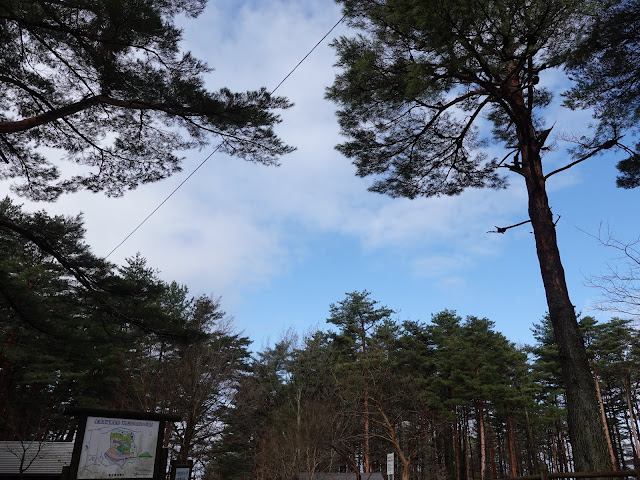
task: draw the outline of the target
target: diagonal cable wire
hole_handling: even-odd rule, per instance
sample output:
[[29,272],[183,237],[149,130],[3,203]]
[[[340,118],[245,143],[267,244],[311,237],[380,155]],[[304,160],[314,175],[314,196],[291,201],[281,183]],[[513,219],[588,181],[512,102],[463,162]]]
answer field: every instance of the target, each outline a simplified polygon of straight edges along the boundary
[[105,260],[118,249],[122,245],[140,228],[178,191],[204,164],[218,151],[222,144],[219,144],[176,188],[152,211],[129,233],[124,239],[105,256]]
[[275,93],[275,92],[297,69],[313,52],[331,33],[346,17],[346,13],[342,18],[335,23],[331,28],[316,44],[298,63],[283,79],[272,91],[271,94]]
[[[215,153],[219,150],[222,144],[218,144],[214,150],[173,190],[156,208],[152,211],[116,246],[104,257],[106,259],[110,256],[121,246],[139,229],[178,191]],[[345,18],[345,14],[341,19],[336,22],[331,28],[295,66],[278,84],[270,93],[272,96],[280,87],[299,67],[313,52],[332,32]]]

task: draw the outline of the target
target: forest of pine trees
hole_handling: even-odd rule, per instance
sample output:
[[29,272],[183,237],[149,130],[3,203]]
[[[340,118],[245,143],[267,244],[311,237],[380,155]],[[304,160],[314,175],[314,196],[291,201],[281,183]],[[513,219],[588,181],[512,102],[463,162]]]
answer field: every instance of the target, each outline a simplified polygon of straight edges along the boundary
[[[574,469],[567,431],[561,368],[549,318],[544,316],[533,328],[534,345],[516,345],[494,329],[491,319],[458,316],[453,309],[435,313],[423,321],[405,321],[366,291],[353,291],[327,308],[327,327],[301,336],[291,331],[273,345],[252,353],[250,340],[237,331],[216,297],[190,296],[186,286],[165,282],[140,254],[119,268],[94,257],[83,241],[82,219],[24,213],[7,199],[0,203],[2,257],[0,312],[0,440],[71,441],[75,432],[74,420],[58,414],[61,404],[174,413],[184,418],[172,428],[171,457],[182,462],[193,458],[199,477],[210,479],[294,480],[300,472],[386,472],[386,455],[394,452],[397,478],[404,480],[480,480],[538,473],[542,466],[559,473]],[[599,394],[600,412],[607,422],[609,451],[613,469],[629,468],[640,447],[638,440],[640,332],[630,320],[614,318],[602,323],[586,315],[579,320]],[[30,241],[16,232],[26,227],[34,234]],[[62,253],[69,260],[63,265],[56,260]]]
[[[454,309],[427,313],[422,321],[406,321],[366,290],[349,292],[327,307],[326,327],[300,335],[291,331],[274,344],[257,350],[223,310],[219,297],[191,294],[186,286],[164,280],[140,253],[118,266],[94,255],[84,241],[83,218],[28,214],[7,198],[0,206],[0,440],[71,441],[77,433],[75,419],[59,414],[66,405],[175,414],[183,418],[170,429],[170,459],[183,463],[193,459],[198,480],[295,480],[300,472],[380,472],[404,480],[484,480],[533,474],[544,468],[554,472],[599,468],[626,469],[640,453],[639,388],[640,330],[627,318],[596,319],[577,315],[569,295],[556,235],[556,218],[547,195],[547,179],[614,147],[629,157],[618,163],[620,188],[640,186],[640,155],[627,144],[626,133],[636,142],[640,122],[639,1],[440,2],[341,0],[345,24],[362,32],[335,40],[337,75],[325,94],[338,105],[338,123],[347,140],[336,148],[356,165],[358,176],[373,178],[370,190],[396,197],[456,195],[468,188],[504,188],[503,168],[516,176],[527,193],[528,220],[492,231],[499,234],[530,221],[549,309],[533,327],[534,345],[516,345],[495,329],[492,319],[458,315]],[[118,195],[143,184],[161,180],[181,170],[180,152],[220,142],[214,150],[264,165],[276,165],[280,157],[295,150],[275,134],[281,111],[293,106],[285,97],[274,97],[266,88],[240,93],[206,90],[208,66],[181,48],[180,20],[202,14],[207,0],[167,0],[160,2],[13,1],[1,3],[0,179],[10,182],[15,195],[47,202],[80,190]],[[588,108],[597,124],[588,137],[575,138],[563,167],[542,168],[555,118],[548,116],[552,93],[540,80],[541,72],[563,69],[574,83],[563,95],[565,108]],[[628,303],[627,280],[614,274],[608,301]],[[394,453],[396,472],[386,472],[387,454]],[[621,243],[609,243],[640,265]],[[508,155],[493,158],[495,145]]]

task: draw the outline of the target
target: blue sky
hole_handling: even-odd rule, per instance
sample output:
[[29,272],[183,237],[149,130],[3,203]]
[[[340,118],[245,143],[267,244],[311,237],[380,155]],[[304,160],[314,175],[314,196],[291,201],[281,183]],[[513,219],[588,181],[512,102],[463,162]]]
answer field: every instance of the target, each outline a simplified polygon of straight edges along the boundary
[[[119,264],[139,251],[165,280],[186,284],[192,293],[221,296],[224,309],[235,318],[235,326],[255,341],[255,348],[278,339],[290,327],[301,333],[318,326],[325,330],[329,304],[343,299],[346,292],[369,289],[374,299],[397,311],[397,319],[428,320],[433,314],[445,308],[494,320],[497,329],[516,343],[532,343],[530,327],[547,312],[531,229],[526,224],[503,235],[486,233],[497,225],[506,226],[526,220],[526,198],[523,180],[513,177],[511,188],[501,191],[473,190],[456,197],[413,200],[393,199],[367,192],[368,180],[356,178],[352,164],[333,149],[341,141],[334,113],[335,106],[322,97],[336,74],[334,53],[326,40],[277,91],[296,104],[284,114],[278,133],[299,150],[283,158],[279,168],[269,168],[216,154],[137,232],[109,258]],[[227,86],[233,90],[273,89],[342,15],[332,0],[278,1],[221,0],[211,3],[200,18],[185,20],[185,47],[216,69],[206,79],[211,89]],[[571,297],[578,310],[606,321],[611,314],[592,310],[600,292],[584,286],[586,276],[600,274],[615,255],[591,237],[605,224],[623,241],[639,236],[637,205],[640,192],[615,189],[615,154],[596,158],[551,179],[547,187],[554,213],[560,215],[558,234]],[[88,241],[97,255],[106,255],[212,151],[214,147],[188,154],[182,173],[158,184],[146,185],[117,199],[86,193],[68,195],[54,204],[32,204],[21,199],[27,209],[69,214],[84,212]],[[567,111],[556,104],[547,114],[558,146],[546,159],[546,172],[567,162],[562,136],[586,132],[589,113]],[[540,82],[558,91],[567,84],[560,72],[550,72]],[[329,38],[349,33],[345,26],[339,26]]]

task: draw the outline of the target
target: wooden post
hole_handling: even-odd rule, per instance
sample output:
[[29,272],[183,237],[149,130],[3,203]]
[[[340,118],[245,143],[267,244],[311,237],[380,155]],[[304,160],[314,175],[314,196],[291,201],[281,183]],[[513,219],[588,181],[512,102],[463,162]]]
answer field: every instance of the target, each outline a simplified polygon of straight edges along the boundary
[[549,473],[546,464],[542,464],[540,467],[540,476],[541,480],[549,480]]
[[161,438],[158,438],[156,446],[154,467],[154,471],[153,480],[164,480],[166,476],[166,459],[163,458],[164,430],[166,426],[166,420],[163,419],[159,421],[159,429],[158,433]]

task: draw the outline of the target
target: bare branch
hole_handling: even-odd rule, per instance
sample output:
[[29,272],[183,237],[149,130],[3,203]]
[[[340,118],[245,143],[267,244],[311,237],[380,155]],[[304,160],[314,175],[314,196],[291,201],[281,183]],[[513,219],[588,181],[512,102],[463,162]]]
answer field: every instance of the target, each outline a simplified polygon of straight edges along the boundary
[[597,235],[586,232],[583,232],[595,239],[603,246],[614,250],[620,253],[619,257],[614,258],[612,263],[607,264],[607,272],[600,275],[593,275],[585,279],[585,285],[597,288],[602,292],[602,299],[593,306],[596,310],[607,311],[634,317],[640,317],[640,237],[630,242],[624,242],[616,238],[607,225],[605,231],[601,224]]
[[492,231],[488,231],[485,233],[497,233],[504,234],[509,229],[517,227],[531,222],[531,220],[527,220],[516,224],[505,227],[501,227],[495,226],[496,230]]
[[[531,223],[531,220],[527,220],[516,224],[505,227],[501,227],[495,226],[496,230],[492,231],[488,231],[485,233],[498,233],[502,234],[506,233],[507,230],[513,228],[523,225],[527,223]],[[556,226],[559,221],[561,217],[559,214],[557,218],[554,222],[554,226]]]
[[615,138],[607,141],[595,148],[590,152],[586,155],[569,164],[562,167],[551,172],[543,178],[547,179],[553,175],[554,175],[570,168],[584,161],[598,153],[604,150],[607,150],[617,145],[619,145],[618,142],[622,137],[618,136]]

